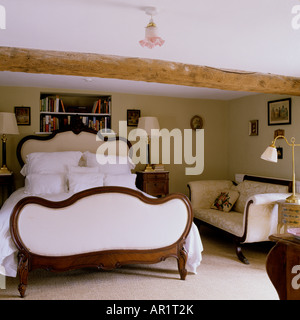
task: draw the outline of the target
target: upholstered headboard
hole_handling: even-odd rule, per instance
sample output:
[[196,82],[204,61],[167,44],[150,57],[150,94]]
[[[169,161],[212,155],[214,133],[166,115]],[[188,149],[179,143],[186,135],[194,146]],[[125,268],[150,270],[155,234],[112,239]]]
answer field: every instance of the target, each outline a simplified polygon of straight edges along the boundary
[[109,154],[113,155],[128,156],[131,145],[128,140],[113,136],[110,138],[98,136],[96,131],[86,130],[81,130],[80,132],[66,131],[58,131],[48,136],[42,136],[32,135],[24,137],[19,143],[17,149],[17,157],[21,167],[25,164],[27,155],[33,152],[48,152],[71,151],[79,151],[83,152],[88,151],[95,153],[103,143],[112,144],[107,148],[111,151]]

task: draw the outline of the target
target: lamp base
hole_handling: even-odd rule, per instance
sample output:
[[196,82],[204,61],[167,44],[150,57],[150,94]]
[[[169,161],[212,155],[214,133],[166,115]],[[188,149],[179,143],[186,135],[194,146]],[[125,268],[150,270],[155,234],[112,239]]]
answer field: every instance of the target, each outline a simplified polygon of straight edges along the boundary
[[154,170],[150,164],[147,164],[146,168],[145,168],[144,172],[153,172]]
[[293,194],[292,195],[287,198],[286,197],[286,202],[289,203],[291,203],[300,204],[300,198]]
[[0,169],[0,175],[10,175],[12,172],[9,170],[8,169],[4,164]]

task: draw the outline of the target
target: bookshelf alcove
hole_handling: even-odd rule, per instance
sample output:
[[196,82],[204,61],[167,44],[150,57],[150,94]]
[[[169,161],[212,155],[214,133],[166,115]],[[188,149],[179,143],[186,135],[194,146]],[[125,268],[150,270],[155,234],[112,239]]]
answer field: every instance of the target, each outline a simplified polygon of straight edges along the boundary
[[43,134],[48,134],[56,130],[64,130],[75,124],[73,123],[80,121],[87,128],[99,131],[102,129],[111,129],[111,96],[107,95],[89,95],[79,94],[57,93],[40,93],[40,133]]

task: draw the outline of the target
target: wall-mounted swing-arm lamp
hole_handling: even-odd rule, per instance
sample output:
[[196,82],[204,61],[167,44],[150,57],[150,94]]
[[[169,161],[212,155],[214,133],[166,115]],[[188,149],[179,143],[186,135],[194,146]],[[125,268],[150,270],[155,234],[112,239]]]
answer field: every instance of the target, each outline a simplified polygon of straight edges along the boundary
[[293,182],[292,189],[292,195],[287,198],[286,197],[286,202],[291,203],[295,203],[300,204],[300,199],[296,194],[296,190],[295,169],[295,161],[294,150],[296,146],[300,146],[300,144],[295,144],[295,139],[293,136],[291,139],[291,143],[287,140],[285,136],[281,135],[279,135],[273,140],[271,145],[267,148],[261,156],[261,159],[272,162],[277,162],[278,159],[276,146],[275,144],[277,139],[282,138],[283,138],[288,145],[292,147],[292,165],[293,175],[292,184]]

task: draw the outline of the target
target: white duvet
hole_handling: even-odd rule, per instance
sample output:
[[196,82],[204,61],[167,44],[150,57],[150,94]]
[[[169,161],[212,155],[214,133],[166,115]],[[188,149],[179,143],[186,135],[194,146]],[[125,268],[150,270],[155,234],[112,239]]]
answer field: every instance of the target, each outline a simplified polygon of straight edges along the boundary
[[[15,204],[24,197],[30,196],[30,194],[24,192],[24,188],[20,188],[11,195],[6,201],[0,211],[0,274],[3,268],[6,276],[15,277],[17,273],[17,250],[11,238],[10,231],[10,217]],[[197,228],[193,222],[193,224],[185,245],[185,248],[188,253],[188,258],[186,267],[189,272],[197,273],[197,268],[200,264],[202,259],[202,254],[203,248],[200,236]],[[59,194],[53,194],[43,195],[43,198],[53,201],[60,201],[68,198],[73,194],[67,193],[61,193]]]

